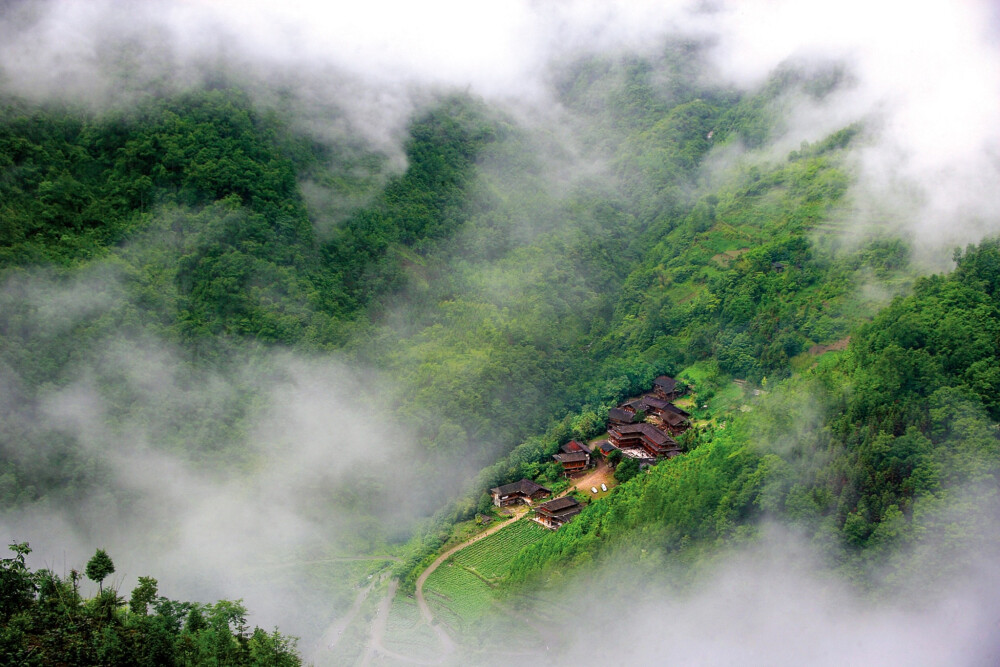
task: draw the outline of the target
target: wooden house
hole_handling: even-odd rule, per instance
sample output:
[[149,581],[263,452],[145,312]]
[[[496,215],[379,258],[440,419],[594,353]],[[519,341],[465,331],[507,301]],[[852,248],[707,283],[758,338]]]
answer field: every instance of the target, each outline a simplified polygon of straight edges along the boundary
[[576,453],[582,452],[591,455],[593,450],[585,444],[575,440],[571,440],[571,441],[561,446],[560,451],[565,454]]
[[576,499],[569,496],[565,496],[541,504],[535,507],[535,520],[542,525],[551,529],[557,529],[582,511],[583,507]]
[[609,438],[611,443],[628,455],[628,450],[640,449],[650,457],[672,457],[680,453],[680,446],[669,435],[649,424],[641,423],[629,425],[613,426],[609,429]]
[[642,399],[648,407],[650,413],[656,415],[660,420],[663,430],[674,435],[681,433],[689,428],[690,424],[688,419],[689,413],[675,406],[670,402],[653,395],[647,395]]
[[672,404],[669,401],[661,398],[654,394],[643,395],[641,400],[647,413],[655,415],[662,418],[663,414],[668,408],[666,407]]
[[550,490],[528,479],[523,479],[517,482],[490,489],[494,506],[501,507],[521,502],[528,505],[534,502],[552,494]]
[[578,452],[562,453],[553,455],[553,458],[563,466],[563,472],[567,477],[584,471],[590,466],[590,453],[579,451]]
[[644,412],[648,409],[645,403],[641,398],[630,401],[619,406],[619,408],[634,415],[640,412]]
[[689,420],[677,413],[670,411],[665,411],[661,417],[662,429],[673,435],[677,435],[687,430],[690,426]]
[[637,419],[635,410],[630,411],[624,408],[619,407],[610,409],[608,413],[608,422],[611,424],[629,424],[634,423],[639,419]]
[[619,449],[609,441],[606,440],[601,442],[597,445],[596,450],[600,455],[606,458],[614,451]]
[[665,374],[656,378],[653,383],[653,390],[656,395],[665,400],[672,400],[684,394],[686,390],[686,386]]
[[672,403],[668,403],[666,407],[666,411],[672,412],[685,418],[685,419],[689,419],[691,417],[690,413]]

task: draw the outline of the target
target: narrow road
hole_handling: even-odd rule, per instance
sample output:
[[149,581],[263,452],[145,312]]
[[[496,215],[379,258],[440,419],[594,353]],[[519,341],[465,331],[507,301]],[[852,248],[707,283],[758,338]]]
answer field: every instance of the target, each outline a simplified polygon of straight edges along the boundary
[[514,510],[516,516],[511,520],[502,522],[488,529],[468,540],[450,549],[439,556],[417,579],[415,592],[419,609],[424,620],[437,634],[442,645],[445,655],[450,655],[455,649],[455,643],[441,624],[435,624],[433,615],[426,601],[423,591],[424,584],[429,576],[444,562],[455,553],[487,537],[512,524],[527,515],[527,507],[522,507]]
[[378,606],[375,619],[373,620],[371,633],[362,662],[362,667],[367,667],[375,657],[381,655],[401,662],[420,665],[438,665],[444,662],[445,656],[432,660],[426,660],[404,655],[385,648],[382,642],[387,629],[389,615],[394,597],[398,586],[398,580],[392,580],[385,596]]
[[[450,557],[459,551],[507,527],[526,516],[529,512],[529,508],[523,505],[513,508],[514,518],[496,525],[459,544],[444,552],[426,568],[416,581],[415,591],[417,603],[423,620],[432,628],[437,635],[444,651],[441,661],[455,651],[456,644],[442,624],[434,622],[434,618],[423,592],[423,588],[426,581],[433,572]],[[567,494],[575,488],[584,488],[580,485],[586,484],[588,491],[592,481],[598,483],[610,473],[605,463],[601,462],[596,470],[584,477],[555,497],[560,497]],[[409,662],[418,662],[411,659],[405,659]],[[384,653],[389,654],[389,652],[379,649]]]
[[570,489],[560,495],[564,495],[574,488],[586,493],[588,497],[593,497],[590,491],[591,487],[595,487],[599,488],[602,483],[606,483],[610,489],[615,485],[612,471],[605,461],[601,460],[590,472],[572,482]]
[[321,652],[334,650],[344,633],[360,610],[363,603],[377,582],[373,581],[358,593],[351,607],[346,613],[331,624],[321,637],[314,650],[313,662],[323,662],[320,656]]
[[385,596],[380,602],[376,610],[375,617],[372,623],[371,635],[365,651],[362,666],[367,666],[378,653],[382,653],[398,659],[401,658],[405,661],[410,661],[406,658],[390,653],[383,648],[381,643],[387,628],[389,613],[398,585],[398,580],[393,579],[390,583]]

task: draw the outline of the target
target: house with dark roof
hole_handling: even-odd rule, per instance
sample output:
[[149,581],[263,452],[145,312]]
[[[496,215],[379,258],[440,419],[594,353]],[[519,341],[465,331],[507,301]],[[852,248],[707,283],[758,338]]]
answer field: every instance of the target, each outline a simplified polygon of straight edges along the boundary
[[680,454],[680,445],[669,435],[649,424],[640,423],[630,425],[612,426],[609,430],[609,439],[612,444],[623,450],[624,454],[629,455],[629,450],[641,450],[650,457],[671,457]]
[[620,409],[624,410],[633,414],[640,412],[645,412],[647,408],[644,401],[640,398],[625,403],[620,406]]
[[691,417],[691,414],[685,410],[677,406],[672,403],[667,403],[666,410],[674,413],[688,419]]
[[606,440],[599,443],[596,448],[599,453],[606,458],[614,451],[619,449],[609,441]]
[[663,430],[675,435],[684,431],[691,425],[686,417],[691,415],[685,411],[675,406],[670,402],[654,395],[646,395],[642,399],[647,406],[650,413],[656,415],[660,420]]
[[542,525],[553,530],[557,529],[582,511],[583,507],[576,499],[569,496],[564,496],[539,505],[534,508],[536,521]]
[[608,413],[608,422],[611,424],[628,424],[635,423],[638,419],[634,410],[630,411],[623,408],[619,408],[611,408]]
[[661,398],[654,394],[647,394],[640,399],[644,407],[646,412],[662,417],[662,414],[667,410],[667,406],[672,405],[669,401]]
[[677,413],[670,411],[665,411],[661,416],[662,429],[673,435],[677,435],[687,430],[690,426],[689,420]]
[[551,495],[550,490],[528,479],[523,479],[517,482],[490,489],[494,506],[501,507],[521,502],[530,506],[532,502]]
[[562,465],[564,474],[568,477],[585,471],[590,465],[591,456],[588,452],[579,451],[575,452],[554,454],[553,458]]
[[567,454],[583,452],[589,455],[592,454],[592,449],[585,444],[576,440],[571,440],[571,441],[561,446],[560,451]]
[[686,392],[686,386],[672,378],[665,375],[661,375],[654,380],[653,385],[653,389],[656,395],[666,400],[672,400],[682,395]]

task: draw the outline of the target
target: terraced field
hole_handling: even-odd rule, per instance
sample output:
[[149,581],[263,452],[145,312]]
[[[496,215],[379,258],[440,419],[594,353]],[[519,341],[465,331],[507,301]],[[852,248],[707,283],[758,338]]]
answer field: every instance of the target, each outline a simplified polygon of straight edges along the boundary
[[491,585],[500,580],[508,573],[508,566],[514,556],[527,546],[542,538],[547,531],[531,521],[525,519],[514,523],[456,553],[430,575],[425,584],[426,597],[434,615],[454,631],[461,633],[468,631],[471,623],[479,618],[494,605],[494,596]]
[[390,651],[422,660],[429,660],[436,657],[441,653],[439,643],[434,633],[420,618],[419,610],[414,600],[403,596],[397,596],[393,601],[389,614],[387,627],[383,645]]
[[459,633],[468,629],[470,621],[479,617],[491,606],[493,598],[492,590],[484,581],[468,570],[449,561],[435,570],[427,580],[425,587],[427,601],[435,617],[440,619],[448,626]]
[[546,534],[546,530],[533,521],[523,520],[515,523],[489,537],[478,542],[455,554],[451,559],[455,565],[466,568],[491,582],[502,578],[508,573],[508,565],[520,550],[540,539]]

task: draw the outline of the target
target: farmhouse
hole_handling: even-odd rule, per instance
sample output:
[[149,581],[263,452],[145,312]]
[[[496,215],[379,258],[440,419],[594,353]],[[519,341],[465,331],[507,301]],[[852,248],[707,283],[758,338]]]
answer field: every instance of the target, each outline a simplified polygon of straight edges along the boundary
[[569,496],[565,496],[539,505],[535,509],[535,521],[546,527],[554,530],[557,529],[574,516],[580,513],[583,508],[577,500]]
[[597,451],[606,458],[613,451],[619,449],[614,445],[606,440],[599,443],[597,447]]
[[662,424],[662,428],[674,436],[687,430],[690,425],[689,421],[684,417],[672,411],[667,411],[661,416]]
[[566,454],[583,452],[589,455],[592,454],[592,450],[587,445],[575,440],[571,440],[571,441],[561,446],[560,451]]
[[691,414],[683,409],[678,407],[672,403],[668,403],[666,407],[666,411],[672,412],[685,418],[690,418]]
[[580,451],[578,452],[562,453],[553,455],[553,458],[563,466],[563,472],[567,477],[585,471],[590,463],[590,453]]
[[637,422],[636,411],[630,411],[624,408],[611,408],[608,413],[608,421],[612,424],[631,424]]
[[656,378],[653,383],[653,388],[656,395],[666,400],[672,400],[684,394],[686,390],[685,386],[669,376],[663,375]]
[[[642,423],[629,425],[613,426],[609,429],[609,438],[611,443],[633,458],[667,457],[677,456],[680,452],[680,447],[670,436],[649,424]],[[642,451],[648,456],[640,456]]]
[[494,505],[500,507],[521,502],[529,505],[533,502],[551,494],[550,490],[528,479],[523,479],[517,482],[490,489]]
[[646,412],[647,407],[644,401],[640,398],[628,402],[620,406],[621,409],[632,414],[635,414],[639,412]]
[[662,417],[668,406],[672,404],[670,402],[653,394],[652,394],[642,396],[641,402],[645,405],[645,410],[649,413]]

